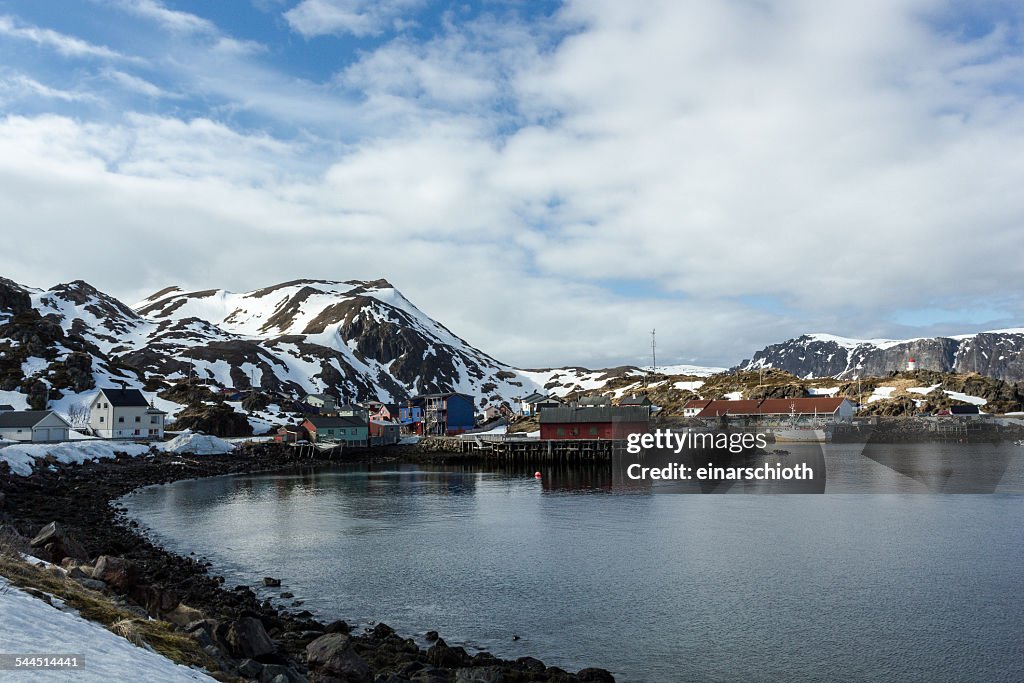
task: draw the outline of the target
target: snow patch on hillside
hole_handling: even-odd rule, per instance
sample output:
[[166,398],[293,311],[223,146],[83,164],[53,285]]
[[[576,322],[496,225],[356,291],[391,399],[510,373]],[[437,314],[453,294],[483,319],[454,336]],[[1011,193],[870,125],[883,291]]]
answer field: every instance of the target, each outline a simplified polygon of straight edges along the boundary
[[149,445],[126,442],[96,441],[78,441],[54,444],[13,444],[0,448],[0,460],[8,463],[13,473],[19,476],[29,476],[35,467],[40,465],[39,461],[49,456],[64,464],[78,464],[97,459],[114,459],[117,453],[123,453],[135,457],[146,454],[151,450]]
[[867,403],[871,403],[880,400],[885,400],[890,399],[897,388],[895,387],[878,387],[873,391],[872,395],[867,398]]
[[84,658],[84,668],[78,670],[9,672],[5,680],[18,681],[70,681],[89,683],[105,683],[128,680],[179,683],[216,680],[200,672],[177,664],[153,651],[136,646],[99,625],[83,618],[69,608],[59,609],[13,586],[5,578],[0,577],[0,640],[6,653],[33,653],[74,654]]

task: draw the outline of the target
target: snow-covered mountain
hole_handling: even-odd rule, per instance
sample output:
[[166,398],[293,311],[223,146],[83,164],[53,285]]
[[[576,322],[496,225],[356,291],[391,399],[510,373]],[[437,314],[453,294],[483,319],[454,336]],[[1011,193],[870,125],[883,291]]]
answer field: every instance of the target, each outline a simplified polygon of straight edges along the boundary
[[945,372],[973,372],[1008,381],[1024,381],[1024,329],[1008,329],[947,337],[923,338],[900,340],[883,339],[857,340],[826,334],[809,334],[768,346],[737,366],[741,369],[778,368],[802,377],[822,377],[883,376],[893,371],[906,369],[908,360],[914,359],[918,369]]
[[601,388],[612,379],[643,372],[633,366],[594,371],[583,368],[521,370],[501,362],[475,348],[421,311],[388,282],[298,280],[243,293],[215,290],[187,292],[174,286],[164,289],[131,307],[79,280],[44,291],[25,287],[9,280],[0,280],[0,399],[4,402],[61,405],[70,397],[113,382],[153,390],[190,376],[219,386],[245,389],[253,386],[296,398],[308,393],[326,391],[347,400],[397,401],[416,394],[438,391],[458,391],[476,396],[480,406],[541,391],[558,395]]

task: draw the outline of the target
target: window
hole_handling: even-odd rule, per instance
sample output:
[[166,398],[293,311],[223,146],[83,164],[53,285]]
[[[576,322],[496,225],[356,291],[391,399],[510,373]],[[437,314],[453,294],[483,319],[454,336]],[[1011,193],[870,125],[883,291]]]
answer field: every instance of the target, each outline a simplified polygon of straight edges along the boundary
[[593,436],[599,435],[598,434],[598,428],[595,426],[591,426],[589,429],[589,434]]
[[341,435],[345,435],[346,433],[346,429],[340,429],[340,433]]
[[135,421],[136,423],[141,422],[141,416],[135,416]]
[[102,416],[100,416],[99,421],[101,423],[103,423],[105,420],[106,419]]
[[120,423],[124,423],[124,416],[119,416],[118,418],[118,422]]
[[139,429],[135,429],[134,431],[134,435],[137,436],[141,434],[141,430]]
[[150,423],[153,424],[158,424],[159,422],[158,416],[151,416]]
[[566,432],[565,433],[565,428],[561,427],[560,427],[558,428],[557,429],[557,435],[560,436],[565,436]]

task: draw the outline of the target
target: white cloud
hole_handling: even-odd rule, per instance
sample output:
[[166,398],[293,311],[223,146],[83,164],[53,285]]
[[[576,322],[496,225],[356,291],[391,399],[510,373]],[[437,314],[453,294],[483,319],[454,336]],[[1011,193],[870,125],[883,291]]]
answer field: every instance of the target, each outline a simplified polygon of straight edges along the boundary
[[94,57],[106,59],[123,59],[123,55],[107,47],[93,44],[78,38],[49,29],[29,25],[19,24],[13,17],[0,15],[0,35],[31,42],[37,45],[50,48],[62,55],[72,57]]
[[424,0],[303,0],[297,5],[285,13],[284,17],[294,30],[308,37],[333,34],[351,34],[357,36],[377,35],[389,27],[403,26],[403,14],[419,8],[425,4]]
[[94,96],[88,93],[60,89],[49,86],[23,74],[11,73],[12,74],[0,77],[0,101],[27,97],[34,98],[42,97],[48,99],[60,100],[66,102],[81,102],[97,100]]
[[[1024,138],[1020,25],[1009,21],[976,38],[936,20],[945,3],[922,0],[875,0],[859,3],[571,2],[545,26],[481,18],[465,24],[450,20],[425,43],[405,35],[368,49],[327,83],[314,83],[271,68],[244,49],[216,52],[209,31],[167,47],[176,90],[217,102],[202,116],[137,115],[96,122],[49,116],[7,117],[0,124],[0,217],[20,227],[8,253],[33,253],[28,239],[43,233],[68,248],[18,261],[0,254],[0,270],[19,280],[84,278],[131,301],[169,284],[247,289],[297,277],[389,278],[428,313],[498,358],[523,365],[645,363],[649,329],[657,327],[665,362],[733,363],[766,343],[816,328],[861,338],[913,333],[888,319],[916,308],[967,309],[982,299],[1011,316],[1024,314],[1024,299],[1009,284],[1022,278]],[[402,15],[393,4],[374,6],[306,1],[286,15],[302,34],[384,32]],[[302,129],[287,140],[256,130]],[[241,111],[248,116],[245,130],[231,123]],[[128,254],[108,248],[110,244],[133,244]]]
[[111,69],[104,72],[106,77],[127,90],[132,91],[153,98],[182,97],[171,93],[142,78],[115,69]]
[[155,0],[120,0],[118,4],[128,11],[154,22],[168,31],[183,33],[218,33],[217,28],[213,23],[194,14],[170,9]]

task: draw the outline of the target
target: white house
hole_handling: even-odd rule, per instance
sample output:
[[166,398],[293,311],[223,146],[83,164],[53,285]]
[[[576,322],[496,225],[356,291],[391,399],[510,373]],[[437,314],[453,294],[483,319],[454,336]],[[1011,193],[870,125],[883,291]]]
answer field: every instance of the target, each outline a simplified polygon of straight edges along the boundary
[[0,439],[15,441],[32,442],[49,442],[66,441],[69,437],[70,424],[51,410],[9,411],[0,411]]
[[142,392],[136,389],[126,389],[104,388],[99,391],[90,404],[89,426],[98,437],[112,439],[162,439],[164,432],[164,421],[166,413],[150,405]]
[[336,410],[338,406],[337,399],[327,394],[320,393],[318,394],[311,394],[304,397],[302,401],[310,406],[318,409],[321,413],[332,412]]

